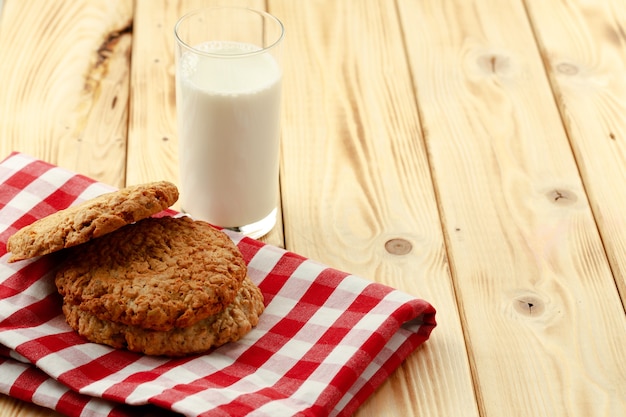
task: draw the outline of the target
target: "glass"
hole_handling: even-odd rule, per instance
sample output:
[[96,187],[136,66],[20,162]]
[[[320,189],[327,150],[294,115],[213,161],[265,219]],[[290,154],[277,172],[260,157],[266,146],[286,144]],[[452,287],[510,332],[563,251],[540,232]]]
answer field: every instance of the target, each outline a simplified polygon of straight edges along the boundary
[[280,111],[282,78],[281,55],[284,27],[278,19],[267,13],[246,8],[218,7],[198,10],[183,16],[175,25],[176,51],[176,97],[179,134],[179,154],[181,197],[181,209],[193,217],[215,225],[239,231],[254,238],[262,236],[271,230],[276,222],[279,182]]

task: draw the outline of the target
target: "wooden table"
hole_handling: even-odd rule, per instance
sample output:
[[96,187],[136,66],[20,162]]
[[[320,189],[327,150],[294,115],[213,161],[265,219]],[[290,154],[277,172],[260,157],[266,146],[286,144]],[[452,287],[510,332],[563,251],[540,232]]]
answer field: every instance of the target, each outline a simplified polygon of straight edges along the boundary
[[[287,27],[281,169],[282,222],[264,240],[335,267],[384,283],[428,300],[438,309],[438,326],[429,342],[415,352],[359,410],[358,416],[626,416],[626,25],[626,1],[573,0],[252,0],[243,3],[267,9],[281,19]],[[117,186],[163,179],[178,182],[172,27],[178,15],[211,1],[178,0],[5,0],[0,19],[0,156],[18,150]],[[0,417],[47,415],[48,410],[1,396]]]

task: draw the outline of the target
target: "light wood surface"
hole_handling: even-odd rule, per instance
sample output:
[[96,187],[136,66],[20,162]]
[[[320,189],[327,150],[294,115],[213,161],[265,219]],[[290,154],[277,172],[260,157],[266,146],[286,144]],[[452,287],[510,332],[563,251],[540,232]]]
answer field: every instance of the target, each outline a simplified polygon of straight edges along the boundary
[[[173,24],[184,12],[205,4],[240,4],[268,10],[282,20],[287,28],[281,152],[281,223],[263,240],[346,271],[378,281],[431,301],[438,311],[438,325],[429,341],[415,352],[358,411],[357,416],[626,416],[626,223],[621,215],[626,203],[626,37],[626,3],[622,0],[585,1],[529,0],[253,0],[249,1],[155,0],[5,0],[0,17],[0,157],[16,149],[117,186],[162,179],[178,182]],[[35,416],[47,411],[2,395],[0,417]]]
[[[604,240],[604,246],[623,300],[626,304],[626,259],[623,255],[626,251],[626,236],[623,232],[625,223],[623,214],[626,203],[626,189],[619,184],[626,175],[626,79],[626,37],[623,26],[626,19],[626,3],[619,1],[588,2],[578,8],[559,3],[550,3],[534,0],[529,2],[529,12],[540,39],[539,45],[544,55],[549,58],[548,67],[558,105],[562,115],[576,160],[588,193],[592,209]],[[582,22],[577,26],[571,22]]]
[[2,156],[17,150],[66,166],[115,186],[124,185],[124,177],[127,131],[131,30],[133,1],[36,1],[6,1],[0,17],[0,39],[2,63],[0,67],[0,106],[2,110],[0,128]]
[[[626,367],[622,359],[626,340],[624,312],[568,138],[568,133],[559,113],[544,66],[523,3],[511,1],[458,2],[399,2],[406,39],[418,39],[418,44],[407,49],[428,146],[432,170],[436,183],[451,268],[455,283],[480,409],[484,415],[528,416],[533,415],[620,415],[626,412],[625,381]],[[550,18],[542,27],[548,32],[559,23]],[[547,9],[541,15],[553,16]],[[484,19],[491,14],[498,19]]]

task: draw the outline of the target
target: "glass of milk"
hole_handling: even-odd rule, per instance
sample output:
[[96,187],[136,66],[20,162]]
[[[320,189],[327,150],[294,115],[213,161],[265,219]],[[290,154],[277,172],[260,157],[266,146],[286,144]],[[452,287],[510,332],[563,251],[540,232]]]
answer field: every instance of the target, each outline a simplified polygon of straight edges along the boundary
[[271,230],[276,222],[279,182],[280,109],[282,74],[280,57],[285,29],[280,21],[268,13],[245,8],[216,7],[194,11],[180,18],[175,27],[176,49],[176,95],[179,136],[179,149],[181,209],[193,217],[218,226],[239,231],[253,238],[262,236]]

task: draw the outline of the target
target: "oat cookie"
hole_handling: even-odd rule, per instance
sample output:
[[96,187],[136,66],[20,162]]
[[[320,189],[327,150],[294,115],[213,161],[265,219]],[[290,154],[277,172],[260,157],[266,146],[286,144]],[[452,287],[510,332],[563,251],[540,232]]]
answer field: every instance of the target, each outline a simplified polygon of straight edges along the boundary
[[37,221],[21,229],[8,239],[7,250],[12,253],[9,262],[13,262],[46,254],[77,245],[111,232],[121,227],[157,213],[171,206],[178,199],[179,193],[175,185],[165,181],[161,181],[128,187],[114,192],[105,194],[72,207],[59,211]]
[[221,311],[233,301],[247,273],[247,267],[237,247],[227,235],[202,221],[194,221],[187,217],[164,217],[144,219],[84,244],[69,249],[67,258],[58,271],[56,277],[57,288],[67,304],[74,305],[102,320],[160,331],[168,331],[175,327],[186,327]]
[[131,351],[143,353],[149,355],[180,356],[205,352],[212,348],[231,342],[237,341],[251,330],[257,324],[264,309],[263,297],[259,288],[246,276],[234,301],[221,312],[210,316],[186,328],[177,328],[167,331],[148,330],[138,327],[121,324],[103,320],[75,305],[64,303],[63,310],[69,325],[80,334],[92,342],[109,345],[115,348],[125,348]]

